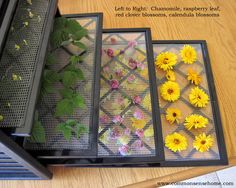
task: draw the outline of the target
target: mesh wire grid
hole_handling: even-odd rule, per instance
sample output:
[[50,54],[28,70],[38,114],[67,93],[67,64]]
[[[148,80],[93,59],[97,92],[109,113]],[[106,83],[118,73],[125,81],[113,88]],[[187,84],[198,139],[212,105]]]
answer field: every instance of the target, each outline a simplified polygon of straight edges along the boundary
[[[181,95],[178,101],[171,103],[167,102],[160,97],[159,97],[159,101],[161,114],[162,130],[163,134],[163,140],[168,135],[177,132],[185,136],[188,142],[188,146],[186,150],[179,152],[173,152],[165,147],[164,152],[166,161],[183,161],[206,160],[216,160],[220,158],[218,147],[216,134],[215,129],[215,124],[212,111],[211,100],[206,107],[201,109],[194,107],[189,101],[188,97],[191,90],[194,86],[187,81],[187,73],[190,67],[201,75],[202,81],[199,87],[205,91],[210,97],[209,90],[204,62],[202,49],[201,44],[188,44],[194,47],[197,53],[197,61],[190,65],[186,64],[181,60],[180,51],[185,44],[153,44],[154,54],[155,58],[162,52],[168,51],[176,54],[178,57],[177,63],[174,68],[174,71],[176,75],[176,81],[179,85],[181,89]],[[193,148],[193,143],[195,136],[200,134],[204,132],[208,135],[212,135],[214,139],[214,143],[210,150],[202,153]],[[184,126],[184,118],[194,113],[199,114],[207,118],[209,122],[205,128],[187,130]],[[182,118],[179,124],[170,125],[165,117],[166,109],[170,107],[173,108],[178,108],[182,113]],[[156,72],[159,96],[160,96],[159,86],[167,80],[165,76],[165,72],[157,68],[156,67]]]
[[[6,41],[5,47],[3,51],[0,63],[0,114],[5,118],[0,123],[0,127],[24,127],[24,121],[26,114],[28,106],[28,102],[31,92],[31,88],[33,84],[34,75],[36,68],[37,58],[38,52],[40,48],[40,42],[42,39],[42,32],[44,28],[47,13],[49,6],[49,0],[35,0],[31,6],[25,1],[19,1],[16,10],[13,20],[11,24],[11,29],[8,34]],[[21,78],[15,81],[13,79],[13,73]],[[17,50],[15,45],[21,47]],[[22,23],[28,22],[27,26]],[[29,16],[30,12],[33,15]]]
[[[119,157],[123,156],[128,157],[141,157],[156,156],[154,136],[147,136],[146,134],[149,130],[153,130],[152,111],[152,107],[150,99],[150,90],[147,61],[146,42],[145,32],[120,32],[115,33],[103,33],[103,49],[102,62],[100,98],[99,126],[98,153],[98,157]],[[130,64],[130,60],[141,65],[141,68],[135,68]],[[119,85],[118,89],[113,88],[114,81],[118,81]],[[134,103],[134,98],[138,96],[141,99],[139,103]],[[113,55],[109,53],[113,51]]]
[[[94,81],[94,72],[96,60],[95,58],[96,44],[96,32],[98,24],[97,25],[98,17],[82,17],[76,19],[82,26],[88,30],[88,35],[81,40],[87,47],[87,51],[82,51],[78,48],[76,46],[70,45],[60,48],[55,51],[55,55],[57,58],[58,63],[51,65],[54,70],[59,72],[65,70],[63,69],[67,66],[70,55],[82,54],[84,60],[77,66],[82,70],[84,74],[85,79],[77,83],[76,89],[80,95],[82,95],[85,101],[86,107],[85,109],[80,109],[76,110],[72,116],[59,117],[55,117],[54,114],[57,101],[61,99],[60,93],[50,94],[44,95],[40,101],[38,106],[39,116],[43,126],[44,126],[46,137],[46,143],[38,144],[40,143],[33,143],[29,140],[26,140],[24,147],[29,150],[72,150],[79,151],[86,150],[91,148],[91,130],[92,126],[90,121],[91,117],[92,100],[92,96]],[[55,128],[60,123],[65,122],[68,118],[77,120],[82,124],[87,126],[89,130],[88,133],[81,135],[80,139],[78,140],[75,135],[72,135],[71,141],[66,141],[62,134],[57,132]],[[62,87],[61,83],[55,83],[54,88],[58,90]]]

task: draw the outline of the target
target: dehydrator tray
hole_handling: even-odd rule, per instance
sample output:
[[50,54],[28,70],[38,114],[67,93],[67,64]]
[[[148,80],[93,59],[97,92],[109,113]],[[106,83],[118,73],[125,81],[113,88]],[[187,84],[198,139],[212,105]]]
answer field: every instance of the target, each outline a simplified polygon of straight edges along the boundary
[[44,59],[46,51],[50,32],[57,6],[57,0],[35,0],[31,4],[26,1],[18,1],[6,40],[2,53],[0,63],[0,104],[1,102],[0,111],[1,118],[0,127],[8,129],[13,135],[22,136],[29,136],[32,128],[34,111],[38,93],[41,75],[44,65]]
[[102,158],[106,161],[117,161],[127,163],[130,161],[134,162],[151,161],[159,161],[162,157],[162,147],[159,117],[157,106],[158,106],[155,83],[155,75],[153,61],[153,57],[151,41],[151,33],[149,29],[141,28],[133,29],[112,29],[104,30],[103,35],[101,78],[99,122],[98,149],[98,158]]
[[[80,24],[87,32],[86,36],[82,38],[80,42],[84,44],[87,48],[83,49],[72,44],[67,45],[63,45],[54,50],[52,46],[50,47],[49,52],[53,51],[52,56],[53,54],[57,62],[54,64],[49,66],[50,69],[58,73],[64,73],[71,64],[70,58],[78,55],[83,59],[76,63],[76,67],[83,72],[84,79],[80,80],[75,83],[75,91],[81,95],[85,102],[85,107],[76,109],[72,115],[63,115],[58,116],[56,115],[58,100],[59,102],[62,98],[60,91],[63,87],[62,83],[58,80],[53,85],[53,89],[56,91],[42,96],[38,103],[37,109],[39,118],[44,129],[45,141],[40,143],[35,142],[30,139],[26,139],[24,146],[28,151],[40,158],[59,158],[92,157],[96,156],[97,146],[96,142],[97,138],[96,132],[97,132],[99,101],[99,92],[100,70],[101,58],[102,36],[102,13],[92,13],[90,14],[86,14],[64,15],[63,17],[75,24],[76,29],[81,26],[76,25],[73,21]],[[62,123],[68,122],[68,120],[77,121],[87,127],[87,132],[83,134],[78,139],[74,133],[73,133],[68,141],[62,133],[57,131],[57,126]],[[54,40],[54,37],[57,31],[57,25],[50,40]],[[56,22],[61,23],[57,19],[62,19],[57,17]]]
[[[154,41],[153,46],[156,68],[156,72],[160,111],[161,115],[162,133],[163,137],[165,161],[162,165],[165,166],[182,166],[205,165],[220,165],[227,164],[227,156],[221,122],[219,109],[211,67],[206,42],[204,41],[171,41]],[[164,86],[169,80],[178,84],[180,89],[180,97],[175,101],[171,102],[164,100],[165,95],[163,94]],[[177,133],[186,138],[187,147],[180,151],[173,151],[167,143],[166,139],[172,135],[172,139],[175,138],[174,133]],[[169,72],[163,70],[162,58],[176,58],[176,63]],[[177,112],[178,122],[172,122],[170,115]],[[196,105],[195,97],[201,97],[197,107]],[[207,103],[203,99],[207,95],[209,99]],[[177,90],[174,86],[169,86],[170,89]],[[206,121],[207,121],[203,127],[200,123]],[[199,125],[195,127],[197,121],[199,121]],[[198,115],[194,117],[190,116],[193,114]],[[178,116],[178,110],[182,114]],[[200,119],[193,119],[200,116]],[[197,93],[192,93],[197,90]],[[191,99],[189,98],[192,92]]]

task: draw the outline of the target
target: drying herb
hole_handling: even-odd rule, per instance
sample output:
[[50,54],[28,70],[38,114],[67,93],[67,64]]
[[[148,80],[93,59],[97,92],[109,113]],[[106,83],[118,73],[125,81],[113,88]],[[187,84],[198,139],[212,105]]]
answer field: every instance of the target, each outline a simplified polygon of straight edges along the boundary
[[57,131],[61,132],[67,141],[71,141],[72,135],[75,134],[77,139],[80,139],[81,135],[88,132],[88,128],[84,125],[80,123],[75,120],[70,119],[63,123],[60,123],[56,128]]
[[[68,59],[68,64],[59,71],[55,71],[52,65],[56,65],[58,63],[55,55],[54,54],[55,50],[64,46],[70,45],[74,45],[84,50],[86,47],[80,40],[87,35],[87,30],[82,27],[76,20],[61,17],[55,19],[54,30],[52,34],[50,39],[52,49],[48,55],[46,60],[46,64],[43,76],[41,95],[46,95],[52,93],[59,93],[62,99],[57,100],[55,113],[54,116],[58,117],[71,116],[78,108],[81,109],[85,107],[85,103],[84,99],[78,92],[76,88],[78,81],[84,80],[84,75],[82,71],[78,65],[83,58],[79,55],[71,55]],[[81,124],[77,121],[72,119],[68,119],[65,123],[61,123],[57,126],[56,131],[62,133],[66,140],[70,142],[72,135],[76,135],[78,140],[82,134],[88,132],[87,127]],[[58,89],[53,86],[59,82],[63,88]]]
[[32,132],[30,139],[31,142],[36,143],[45,143],[46,141],[46,139],[44,127],[43,127],[41,122],[40,122],[38,113],[36,110],[35,115],[34,123],[33,127]]

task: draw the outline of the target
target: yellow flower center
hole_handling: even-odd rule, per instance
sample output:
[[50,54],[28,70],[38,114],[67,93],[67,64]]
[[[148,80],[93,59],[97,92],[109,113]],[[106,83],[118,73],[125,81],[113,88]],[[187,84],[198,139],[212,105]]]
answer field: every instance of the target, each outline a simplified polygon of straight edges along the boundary
[[200,99],[201,99],[201,96],[199,94],[197,98]]
[[180,143],[179,139],[174,139],[174,143],[177,145]]
[[178,116],[177,115],[174,111],[173,116],[174,117]]

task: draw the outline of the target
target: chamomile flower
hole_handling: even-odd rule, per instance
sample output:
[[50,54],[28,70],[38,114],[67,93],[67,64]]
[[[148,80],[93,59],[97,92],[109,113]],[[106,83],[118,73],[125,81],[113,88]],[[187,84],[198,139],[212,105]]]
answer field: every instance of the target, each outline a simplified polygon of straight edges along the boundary
[[173,124],[175,122],[178,124],[181,118],[181,114],[182,114],[180,110],[176,108],[168,108],[166,111],[166,120],[171,124]]
[[165,83],[161,85],[160,89],[160,93],[163,99],[170,102],[173,102],[179,99],[180,95],[180,88],[177,82],[169,81],[165,82]]
[[192,84],[199,85],[200,84],[202,80],[201,77],[198,73],[191,69],[189,69],[187,75],[187,80],[191,82]]
[[201,152],[205,152],[209,150],[212,146],[214,142],[214,140],[212,136],[210,135],[207,136],[205,133],[203,133],[197,136],[195,136],[195,139],[193,143],[193,147],[198,151]]
[[190,95],[189,93],[189,97],[190,103],[196,107],[206,107],[207,103],[208,105],[209,100],[209,96],[201,89],[197,87],[196,87],[192,89]]
[[201,128],[207,127],[206,126],[208,123],[208,119],[200,115],[196,114],[193,114],[185,118],[185,121],[184,126],[189,130],[191,130],[192,128],[196,129]]
[[0,122],[4,120],[4,116],[0,114]]
[[176,64],[177,62],[177,58],[176,54],[169,52],[163,52],[159,54],[156,59],[155,63],[157,67],[165,71],[173,69],[173,68]]
[[183,62],[187,64],[192,64],[196,61],[197,57],[197,53],[196,51],[192,46],[188,45],[184,45],[184,46],[181,50],[180,52]]
[[179,152],[183,150],[186,150],[188,145],[186,137],[176,132],[175,133],[167,135],[165,139],[165,146],[169,149],[174,152]]

